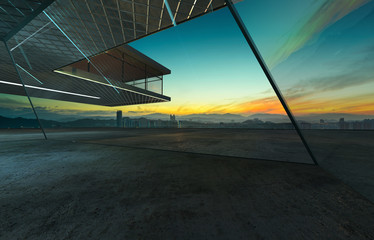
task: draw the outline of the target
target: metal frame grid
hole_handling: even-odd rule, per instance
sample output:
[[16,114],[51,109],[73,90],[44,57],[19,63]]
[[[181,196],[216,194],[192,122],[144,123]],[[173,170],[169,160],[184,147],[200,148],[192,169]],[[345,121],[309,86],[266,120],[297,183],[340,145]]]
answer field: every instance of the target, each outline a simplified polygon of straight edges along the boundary
[[[5,60],[8,53],[13,63],[2,61],[0,65],[3,71],[0,77],[1,91],[8,93],[22,95],[26,94],[37,118],[37,114],[31,102],[30,95],[35,96],[80,102],[85,98],[83,102],[111,106],[136,104],[166,101],[171,99],[167,97],[126,84],[123,77],[119,80],[109,79],[102,73],[103,65],[95,66],[92,57],[109,49],[115,52],[115,47],[132,41],[199,16],[206,13],[228,5],[229,9],[278,97],[282,104],[308,152],[316,165],[318,164],[301,131],[254,42],[236,10],[232,0],[101,0],[63,0],[53,1],[10,0],[0,3],[0,37],[4,41],[6,50],[0,49],[0,57]],[[58,75],[53,70],[85,58],[95,69],[100,80],[95,81],[79,80],[74,77]],[[4,76],[12,81],[5,88],[2,80]],[[132,79],[132,85],[142,84],[137,79]],[[147,72],[143,86],[147,89]],[[61,99],[61,93],[70,96]],[[52,90],[49,95],[45,93],[46,89]],[[74,94],[71,90],[79,92]],[[19,79],[22,84],[17,83]]]
[[[110,75],[109,64],[95,60],[95,55],[109,51],[121,51],[121,45],[173,26],[174,23],[180,23],[224,6],[224,0],[174,0],[81,0],[58,0],[56,1],[32,1],[40,6],[48,4],[46,9],[26,24],[18,32],[8,39],[7,43],[28,88],[31,96],[92,104],[112,106],[170,101],[169,97],[162,95],[162,88],[160,94],[148,91],[146,82],[144,89],[137,88],[137,78],[121,81]],[[58,74],[54,70],[78,61],[83,60],[90,63],[100,75],[95,81],[88,81],[70,76]],[[1,81],[15,82],[17,77],[7,73],[12,66],[3,63]],[[2,85],[1,92],[22,95],[26,94],[20,89],[16,90],[14,85]],[[148,78],[158,76],[161,81],[163,74],[154,73],[148,76],[152,68],[148,68],[143,81],[148,82]],[[48,88],[56,91],[47,92],[41,88]],[[7,53],[0,51],[0,56]],[[131,82],[131,86],[123,82]],[[61,92],[67,92],[76,94],[66,94]],[[5,80],[4,76],[8,76]]]
[[0,38],[2,41],[6,41],[32,20],[36,16],[53,2],[55,0],[2,0],[0,3]]

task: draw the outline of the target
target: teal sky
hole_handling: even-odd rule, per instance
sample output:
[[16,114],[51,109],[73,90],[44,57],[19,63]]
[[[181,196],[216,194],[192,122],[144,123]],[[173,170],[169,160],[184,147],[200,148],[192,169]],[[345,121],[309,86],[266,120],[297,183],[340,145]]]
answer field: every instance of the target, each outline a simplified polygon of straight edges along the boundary
[[[296,114],[328,112],[347,112],[367,114],[374,114],[374,109],[369,107],[373,100],[370,96],[373,88],[373,61],[366,61],[369,59],[374,60],[372,51],[374,34],[372,28],[374,3],[367,1],[282,1],[267,0],[263,1],[243,1],[236,4],[238,11],[272,72],[279,86]],[[228,9],[224,9],[135,42],[131,45],[172,69],[172,75],[166,77],[166,92],[172,96],[174,103],[183,105],[196,104],[206,111],[231,111],[250,115],[253,111],[274,112],[282,112],[275,96],[254,57],[232,17]],[[344,107],[344,98],[353,100],[354,104]],[[257,106],[256,99],[263,99],[264,104]],[[316,104],[323,106],[324,102],[332,104],[316,108]],[[206,108],[211,104],[216,104],[217,108]],[[275,101],[269,103],[269,97]]]
[[[374,33],[371,25],[374,21],[374,2],[363,0],[350,1],[346,0],[338,1],[308,1],[245,0],[236,4],[237,9],[268,65],[271,69],[276,81],[296,115],[320,113],[346,113],[374,115]],[[157,112],[171,114],[212,113],[233,113],[247,115],[258,113],[280,113],[284,112],[228,9],[225,8],[131,43],[130,45],[170,69],[172,73],[164,78],[164,93],[172,98],[171,103],[164,103],[112,108],[39,99],[34,100],[40,111],[63,115],[72,114],[88,116],[101,115],[112,115],[117,110],[123,110],[125,114],[144,114]],[[24,98],[1,95],[2,106],[19,106],[21,101],[25,103]],[[10,99],[19,103],[9,103]]]

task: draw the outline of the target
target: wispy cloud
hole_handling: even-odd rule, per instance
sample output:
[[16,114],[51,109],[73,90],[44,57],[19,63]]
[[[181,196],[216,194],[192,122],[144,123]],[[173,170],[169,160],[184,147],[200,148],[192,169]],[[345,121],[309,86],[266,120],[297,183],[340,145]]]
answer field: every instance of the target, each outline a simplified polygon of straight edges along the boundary
[[[343,74],[335,76],[326,76],[322,77],[300,82],[296,84],[290,88],[284,91],[284,94],[287,99],[291,101],[299,99],[305,98],[312,95],[317,96],[324,92],[340,90],[351,87],[356,86],[354,87],[372,82],[373,78],[369,76],[358,77],[358,75],[354,73],[350,73],[348,74]],[[334,93],[331,94],[334,95]]]
[[[281,89],[287,99],[291,101],[299,99],[304,99],[310,96],[317,96],[321,94],[321,93],[330,92],[332,96],[336,94],[334,91],[338,91],[349,88],[356,87],[373,82],[374,79],[372,74],[372,70],[374,67],[374,62],[370,60],[374,58],[374,51],[368,51],[361,58],[354,61],[350,61],[350,65],[343,71],[336,72],[318,76],[319,77],[307,77],[303,80],[296,83],[287,89]],[[335,60],[339,62],[339,59]]]
[[281,114],[285,114],[285,112],[279,100],[276,96],[271,96],[273,97],[267,97],[259,99],[244,102],[238,103],[235,107],[236,111],[238,111],[238,113],[243,113],[247,115],[257,113],[262,113]]
[[371,1],[369,0],[345,0],[333,1],[327,0],[310,16],[306,18],[300,26],[296,26],[292,33],[285,42],[286,43],[282,44],[275,54],[269,58],[268,63],[269,67],[272,68],[278,64],[285,60],[293,53],[297,51],[303,47],[311,40],[319,34],[325,29],[345,16],[351,12]]
[[362,94],[364,95],[346,97],[344,96],[336,98],[319,98],[311,100],[307,98],[302,98],[298,100],[297,104],[290,104],[290,108],[295,115],[306,115],[310,114],[331,113],[342,113],[357,114],[374,115],[374,98],[372,94]]
[[141,114],[148,113],[151,111],[129,111],[126,113],[133,114]]

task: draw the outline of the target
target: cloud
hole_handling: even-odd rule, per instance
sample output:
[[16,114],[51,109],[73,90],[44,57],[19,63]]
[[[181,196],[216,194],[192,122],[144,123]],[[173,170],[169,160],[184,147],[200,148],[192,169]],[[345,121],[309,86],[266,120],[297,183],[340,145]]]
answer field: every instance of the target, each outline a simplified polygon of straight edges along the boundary
[[[287,89],[281,89],[285,97],[289,100],[294,100],[304,98],[311,96],[317,96],[321,93],[327,92],[331,91],[331,92],[353,87],[355,87],[373,82],[374,80],[372,73],[372,69],[374,68],[374,63],[369,59],[372,59],[372,53],[371,53],[358,60],[350,62],[350,66],[355,66],[355,68],[347,67],[345,71],[338,74],[327,75],[311,78],[307,78],[293,85]],[[332,92],[331,95],[335,95]]]
[[30,105],[26,97],[22,96],[12,95],[4,94],[0,94],[0,106],[5,107],[5,106],[10,107],[29,107]]
[[317,95],[320,93],[324,92],[340,90],[345,88],[354,87],[368,83],[372,82],[373,78],[368,76],[366,77],[359,77],[354,73],[349,73],[349,74],[334,76],[329,76],[317,78],[305,81],[303,81],[284,91],[284,96],[289,100],[294,100],[307,97],[313,95]]
[[153,113],[153,111],[127,111],[127,113],[132,114],[144,114]]
[[284,109],[279,100],[276,96],[270,96],[272,97],[267,97],[259,99],[239,103],[233,108],[240,113],[249,114],[258,113],[262,113],[281,114],[285,114],[285,113]]
[[[93,110],[75,109],[63,108],[63,109],[56,107],[50,107],[34,106],[35,109],[39,117],[43,119],[56,120],[63,120],[69,118],[74,118],[97,117],[109,117],[114,118],[116,111],[112,110]],[[30,105],[25,103],[23,104],[15,100],[10,99],[8,103],[0,105],[0,116],[9,117],[21,117],[34,119],[35,117]]]
[[363,94],[358,96],[340,96],[337,98],[318,98],[311,100],[307,98],[302,98],[298,100],[297,104],[290,104],[290,108],[295,115],[315,114],[324,113],[342,113],[357,114],[374,115],[374,96],[371,94]]
[[338,21],[345,16],[351,12],[371,1],[369,0],[348,0],[330,1],[328,0],[319,7],[301,26],[296,29],[291,32],[293,32],[286,41],[277,51],[273,56],[269,58],[268,63],[269,67],[272,68],[285,60],[293,53],[297,51],[303,47],[311,40],[319,34],[325,29],[329,26]]

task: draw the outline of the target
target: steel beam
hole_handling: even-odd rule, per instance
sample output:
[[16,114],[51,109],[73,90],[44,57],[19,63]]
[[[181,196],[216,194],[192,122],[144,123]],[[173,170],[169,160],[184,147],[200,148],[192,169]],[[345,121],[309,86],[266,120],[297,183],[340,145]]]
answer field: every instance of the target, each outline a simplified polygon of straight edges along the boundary
[[16,63],[12,54],[6,42],[4,40],[5,47],[11,59],[13,65],[19,77],[26,94],[30,104],[38,122],[44,136],[47,141],[47,137],[46,134],[35,109],[28,92],[26,87],[25,86],[23,79],[16,65]]
[[6,42],[12,37],[16,34],[24,27],[29,23],[45,9],[51,4],[55,1],[53,0],[46,0],[36,9],[29,15],[24,18],[18,25],[9,32],[8,33],[3,39],[4,42]]
[[319,165],[315,157],[301,131],[288,105],[281,92],[276,84],[272,75],[261,55],[259,51],[247,29],[235,7],[231,0],[225,0],[226,3],[230,11],[242,33],[251,49],[255,56],[263,71],[271,85],[282,105],[288,116],[295,128],[302,142],[307,150],[315,165]]

